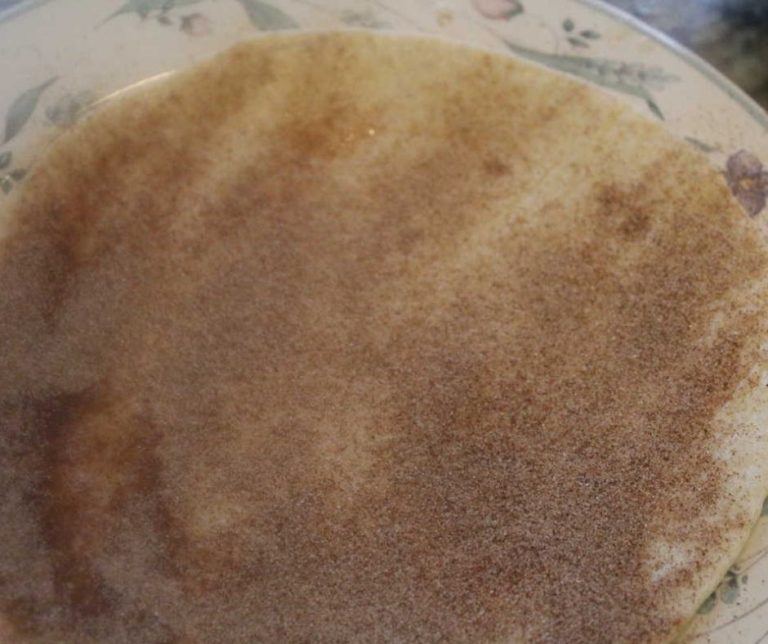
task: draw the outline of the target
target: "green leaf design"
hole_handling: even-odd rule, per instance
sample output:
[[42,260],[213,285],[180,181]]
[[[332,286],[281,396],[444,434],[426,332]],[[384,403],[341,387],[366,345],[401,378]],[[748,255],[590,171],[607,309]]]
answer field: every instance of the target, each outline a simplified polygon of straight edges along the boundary
[[571,55],[551,54],[526,48],[505,40],[506,45],[510,51],[531,61],[583,79],[609,89],[627,94],[642,99],[656,116],[663,119],[663,114],[651,95],[648,86],[659,87],[678,79],[657,68],[649,67],[639,63],[634,64],[610,60]]
[[768,517],[768,499],[767,497],[764,501],[761,514],[762,517]]
[[0,154],[0,171],[6,168],[10,165],[12,158],[12,153],[10,150]]
[[45,112],[46,117],[52,124],[64,127],[74,124],[89,108],[94,103],[96,99],[95,95],[89,91],[82,91],[74,93],[69,93],[65,94],[47,106]]
[[58,79],[54,77],[47,81],[26,91],[17,97],[15,101],[11,104],[5,119],[5,130],[3,143],[6,143],[19,133],[32,115],[36,107],[41,96],[46,89]]
[[13,183],[9,177],[5,176],[0,178],[0,188],[5,195],[9,194],[13,187]]
[[27,175],[26,170],[18,168],[10,172],[9,175],[14,181],[20,181]]
[[567,39],[570,44],[575,47],[580,48],[588,48],[589,46],[588,44],[579,38],[575,37],[568,37]]
[[738,577],[733,576],[730,570],[728,576],[726,579],[721,585],[719,593],[720,599],[727,604],[732,604],[736,602],[740,595],[740,586]]
[[164,13],[174,8],[198,3],[203,0],[128,0],[101,23],[101,25],[119,16],[133,13],[137,14],[143,18],[147,17],[152,11],[160,11]]
[[[694,147],[702,152],[707,154],[715,152],[721,151],[721,146],[711,145],[694,137],[689,136],[684,139]],[[768,509],[765,505],[768,504],[768,500],[767,500],[763,507],[763,516],[768,515]]]
[[716,592],[712,592],[702,604],[697,611],[698,614],[703,615],[710,613],[714,608],[717,602],[717,596]]
[[601,38],[600,34],[593,30],[585,30],[581,31],[579,35],[584,38],[590,40],[596,40]]
[[563,21],[562,26],[564,30],[565,31],[569,33],[573,31],[575,27],[574,21],[572,19],[568,18]]
[[655,101],[650,98],[646,100],[647,107],[648,106],[652,113],[656,116],[661,120],[665,120],[664,114],[659,107],[655,102]]
[[347,11],[341,14],[341,19],[344,23],[350,26],[371,29],[386,29],[391,27],[386,21],[379,18],[373,11],[366,10],[364,11]]
[[245,10],[252,24],[260,30],[269,31],[292,29],[298,28],[298,23],[280,9],[270,4],[257,0],[238,0]]

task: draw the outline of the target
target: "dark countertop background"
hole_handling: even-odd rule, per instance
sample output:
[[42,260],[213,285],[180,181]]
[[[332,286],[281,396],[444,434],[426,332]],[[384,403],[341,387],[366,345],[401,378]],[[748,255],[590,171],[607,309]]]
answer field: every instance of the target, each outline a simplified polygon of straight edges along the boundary
[[611,4],[632,14],[669,35],[705,59],[754,97],[764,108],[768,109],[768,0],[607,0]]

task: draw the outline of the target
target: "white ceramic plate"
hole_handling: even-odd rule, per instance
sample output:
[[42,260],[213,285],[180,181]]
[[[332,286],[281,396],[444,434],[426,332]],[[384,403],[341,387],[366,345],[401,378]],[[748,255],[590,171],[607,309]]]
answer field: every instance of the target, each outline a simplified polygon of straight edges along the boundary
[[[768,160],[768,116],[748,97],[701,60],[630,18],[594,0],[55,0],[0,0],[0,199],[15,190],[47,141],[102,101],[130,87],[151,82],[260,32],[287,29],[359,28],[436,34],[519,56],[593,82],[612,91],[635,108],[665,122],[668,128],[710,157],[722,169],[734,193],[756,225],[768,235],[768,171],[760,159]],[[687,637],[695,642],[768,642],[768,515],[715,594],[702,607]]]

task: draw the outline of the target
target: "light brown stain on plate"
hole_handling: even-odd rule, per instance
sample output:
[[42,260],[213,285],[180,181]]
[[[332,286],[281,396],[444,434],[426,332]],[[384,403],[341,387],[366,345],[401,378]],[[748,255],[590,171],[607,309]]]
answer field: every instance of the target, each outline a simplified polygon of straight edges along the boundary
[[[752,367],[759,335],[756,315],[740,312],[734,294],[765,277],[767,254],[712,169],[658,130],[580,85],[509,60],[432,41],[339,34],[270,39],[239,47],[210,64],[103,111],[58,143],[15,202],[12,231],[0,248],[0,483],[1,495],[0,606],[30,638],[45,641],[476,641],[523,635],[536,640],[590,642],[662,638],[676,626],[662,598],[691,579],[697,564],[652,588],[647,572],[647,544],[660,537],[690,538],[703,549],[717,543],[717,534],[665,534],[716,503],[722,475],[710,452],[722,430],[712,420]],[[715,312],[729,314],[712,333]]]

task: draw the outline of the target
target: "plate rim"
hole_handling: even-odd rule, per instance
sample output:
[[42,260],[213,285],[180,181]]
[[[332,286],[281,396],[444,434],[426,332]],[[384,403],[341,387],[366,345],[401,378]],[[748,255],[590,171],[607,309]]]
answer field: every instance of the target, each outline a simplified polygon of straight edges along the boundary
[[[629,13],[602,0],[568,0],[601,14],[646,37],[654,43],[673,55],[699,73],[741,108],[764,132],[768,135],[768,112],[744,90],[700,56],[687,47],[661,31]],[[51,0],[23,0],[4,9],[0,8],[0,25],[28,12],[46,5]]]
[[749,94],[707,61],[687,47],[661,31],[638,18],[621,9],[608,4],[602,0],[569,0],[603,14],[625,25],[629,28],[642,34],[672,54],[698,72],[725,94],[748,114],[764,131],[768,134],[768,112],[761,106]]

